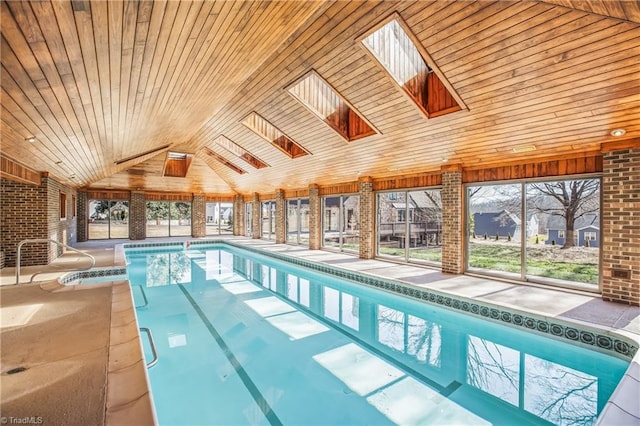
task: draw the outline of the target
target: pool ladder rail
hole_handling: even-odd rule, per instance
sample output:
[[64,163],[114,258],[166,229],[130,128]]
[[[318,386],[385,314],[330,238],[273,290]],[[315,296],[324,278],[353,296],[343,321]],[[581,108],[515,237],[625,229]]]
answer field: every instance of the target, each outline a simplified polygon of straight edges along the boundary
[[[25,239],[19,243],[17,247],[16,270],[16,285],[20,284],[21,254],[21,250],[23,245],[30,243],[44,243],[46,242],[53,243],[68,250],[74,251],[83,255],[91,259],[91,263],[88,267],[77,269],[73,269],[68,271],[83,271],[88,270],[94,267],[96,262],[95,257],[90,254],[84,252],[55,240],[51,239]],[[40,271],[35,273],[34,273],[28,283],[32,283],[36,275],[46,272],[44,271]]]
[[150,368],[157,364],[158,360],[158,357],[156,348],[154,340],[150,329],[146,327],[140,327],[139,330],[146,333],[148,337],[153,358],[152,359],[152,360],[146,363],[146,368]]

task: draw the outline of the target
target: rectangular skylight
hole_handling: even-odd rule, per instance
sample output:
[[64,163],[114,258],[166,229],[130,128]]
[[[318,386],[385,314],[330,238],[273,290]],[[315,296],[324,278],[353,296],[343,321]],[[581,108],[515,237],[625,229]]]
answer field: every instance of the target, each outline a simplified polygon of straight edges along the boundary
[[216,160],[239,174],[245,174],[246,172],[242,169],[229,161],[217,153],[206,147],[204,149],[203,147],[203,152]]
[[353,108],[321,77],[316,72],[312,71],[306,75],[303,79],[288,88],[289,93],[322,120],[342,136],[346,141],[351,141],[375,134],[377,132],[362,117],[357,111]]
[[265,119],[253,111],[241,122],[246,126],[260,136],[275,146],[292,159],[310,154],[304,148],[291,139]]
[[462,101],[438,69],[424,48],[416,44],[415,38],[399,15],[396,16],[361,40],[364,46],[408,96],[423,112],[428,117],[433,117],[461,110]]
[[221,135],[213,141],[218,145],[224,148],[230,152],[248,163],[252,166],[258,169],[268,167],[268,165],[256,157],[251,154],[243,148],[227,138]]

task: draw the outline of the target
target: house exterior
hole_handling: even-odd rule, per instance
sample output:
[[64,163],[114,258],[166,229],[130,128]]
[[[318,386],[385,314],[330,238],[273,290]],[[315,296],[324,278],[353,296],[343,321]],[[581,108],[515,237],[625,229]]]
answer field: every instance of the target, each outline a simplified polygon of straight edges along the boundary
[[[592,215],[585,215],[575,220],[574,229],[575,246],[579,246],[600,247],[600,236],[599,219],[598,215],[590,214]],[[566,223],[564,217],[552,216],[549,220],[547,226],[547,238],[544,244],[549,244],[564,245],[566,240]]]
[[506,238],[510,236],[513,238],[520,238],[521,226],[520,220],[516,215],[505,210],[496,212],[478,212],[473,214],[474,222],[473,232],[479,237],[486,235],[489,237],[493,237],[497,236]]

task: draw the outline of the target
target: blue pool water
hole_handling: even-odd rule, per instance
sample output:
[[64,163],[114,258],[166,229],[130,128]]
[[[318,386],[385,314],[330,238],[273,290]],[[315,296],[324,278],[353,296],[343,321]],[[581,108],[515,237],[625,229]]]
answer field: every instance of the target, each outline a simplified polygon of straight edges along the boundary
[[[628,366],[628,362],[613,356],[439,307],[280,262],[271,258],[224,245],[212,245],[184,251],[127,252],[129,279],[132,285],[139,325],[153,331],[159,362],[148,370],[158,419],[161,425],[278,425],[381,425],[386,424],[435,425],[453,424],[488,425],[593,424]],[[151,357],[147,341],[143,334],[146,356]]]

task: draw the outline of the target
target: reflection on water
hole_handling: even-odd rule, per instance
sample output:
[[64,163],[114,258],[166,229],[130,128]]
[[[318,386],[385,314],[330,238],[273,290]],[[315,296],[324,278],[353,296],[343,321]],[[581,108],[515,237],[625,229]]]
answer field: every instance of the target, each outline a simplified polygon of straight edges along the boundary
[[[326,332],[329,325],[354,340],[352,344],[314,355],[314,360],[332,373],[394,422],[427,421],[424,412],[409,416],[416,404],[425,409],[427,401],[421,401],[419,395],[440,406],[438,413],[444,413],[443,407],[459,412],[458,421],[503,424],[545,424],[592,425],[627,367],[625,362],[608,356],[544,337],[527,333],[504,326],[350,283],[340,282],[331,277],[312,272],[295,270],[269,259],[248,257],[233,250],[210,249],[203,253],[195,251],[152,254],[132,259],[133,271],[137,262],[143,262],[147,271],[130,277],[133,285],[160,286],[191,283],[194,270],[203,270],[207,285],[220,287],[237,296],[246,298],[243,303],[274,327],[289,335],[292,341],[301,341]],[[175,335],[173,345],[184,345],[184,336]],[[390,397],[401,411],[390,411]],[[386,378],[380,376],[380,371],[387,371]],[[264,290],[274,292],[265,298]]]

